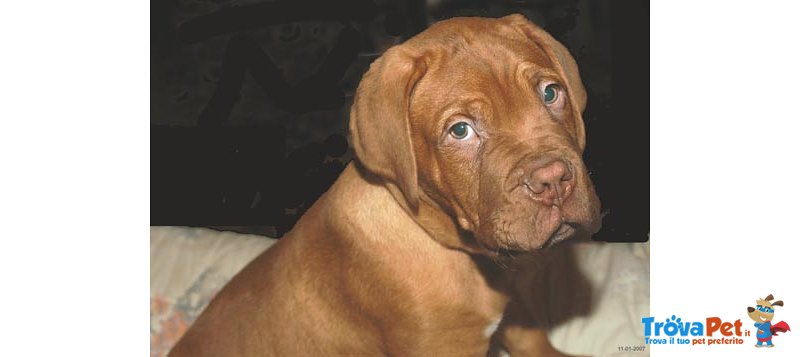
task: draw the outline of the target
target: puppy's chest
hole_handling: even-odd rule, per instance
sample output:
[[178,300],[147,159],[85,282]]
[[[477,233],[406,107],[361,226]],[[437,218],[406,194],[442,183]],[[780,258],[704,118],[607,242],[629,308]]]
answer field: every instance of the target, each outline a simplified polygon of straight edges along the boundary
[[387,339],[390,355],[437,355],[470,356],[485,356],[489,348],[490,339],[499,326],[501,315],[488,317],[474,311],[459,311],[455,309],[442,309],[438,311],[432,311],[425,317],[395,325],[388,334]]
[[493,292],[480,289],[481,291],[466,290],[456,295],[429,297],[415,301],[404,316],[387,325],[388,332],[385,336],[393,355],[432,355],[485,356],[489,346],[490,339],[498,327],[506,301],[502,296]]

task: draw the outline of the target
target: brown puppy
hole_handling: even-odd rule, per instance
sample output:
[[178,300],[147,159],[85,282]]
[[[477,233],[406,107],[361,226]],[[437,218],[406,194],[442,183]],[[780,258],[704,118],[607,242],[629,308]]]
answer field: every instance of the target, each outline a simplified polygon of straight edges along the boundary
[[[524,305],[509,287],[525,277],[501,268],[491,260],[519,252],[531,252],[577,234],[592,234],[599,228],[598,201],[581,158],[585,142],[582,117],[586,96],[573,59],[562,45],[518,14],[499,19],[460,18],[443,21],[401,45],[392,48],[374,62],[361,81],[352,109],[350,127],[357,158],[283,239],[251,263],[221,291],[173,350],[171,356],[230,356],[431,355],[478,356],[487,354],[491,336],[505,310]],[[541,331],[504,321],[502,335],[497,338],[514,354],[557,355]]]

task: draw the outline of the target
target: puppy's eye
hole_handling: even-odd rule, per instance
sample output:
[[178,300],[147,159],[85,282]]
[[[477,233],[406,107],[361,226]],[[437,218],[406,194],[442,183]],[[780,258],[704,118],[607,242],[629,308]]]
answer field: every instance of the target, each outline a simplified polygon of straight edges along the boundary
[[475,135],[474,129],[470,125],[465,122],[458,122],[450,127],[449,132],[450,136],[458,140],[467,140]]
[[546,86],[543,91],[543,99],[546,104],[550,104],[555,103],[558,98],[559,94],[560,88],[557,84],[553,83]]

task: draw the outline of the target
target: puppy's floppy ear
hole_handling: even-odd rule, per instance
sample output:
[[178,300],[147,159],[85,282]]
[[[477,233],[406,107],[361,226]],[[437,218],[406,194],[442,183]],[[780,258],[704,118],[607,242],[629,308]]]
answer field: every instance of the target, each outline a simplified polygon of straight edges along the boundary
[[528,20],[522,15],[518,14],[514,14],[502,18],[502,20],[507,22],[519,30],[541,48],[546,54],[556,65],[558,73],[566,82],[566,88],[572,107],[576,112],[576,129],[578,142],[582,151],[585,147],[585,130],[583,121],[581,115],[585,108],[587,99],[587,95],[580,76],[576,62],[567,49],[546,32]]
[[782,300],[778,300],[778,301],[773,302],[772,305],[775,306],[784,306],[784,304]]
[[766,301],[770,301],[774,299],[773,295],[771,294],[770,294],[765,298],[763,299]]
[[417,167],[413,149],[409,116],[410,99],[416,84],[424,74],[426,69],[424,62],[411,56],[401,47],[395,47],[390,49],[375,61],[371,65],[359,84],[350,113],[350,130],[353,145],[358,161],[369,171],[381,177],[401,191],[410,208],[415,210],[418,206],[419,197],[417,177]]

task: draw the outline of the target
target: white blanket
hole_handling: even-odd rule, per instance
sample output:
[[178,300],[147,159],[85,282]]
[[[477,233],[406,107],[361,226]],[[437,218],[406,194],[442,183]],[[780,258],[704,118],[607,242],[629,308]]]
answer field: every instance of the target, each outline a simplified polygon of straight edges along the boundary
[[[151,227],[150,279],[151,323],[151,356],[164,356],[219,290],[244,266],[276,241],[265,237],[197,228],[171,227]],[[550,332],[551,341],[559,349],[567,353],[598,356],[649,355],[649,351],[628,353],[620,352],[620,346],[641,346],[643,341],[641,318],[649,315],[649,244],[597,243],[580,243],[572,248],[580,269],[591,285],[591,309],[588,315],[572,318],[554,327]]]

